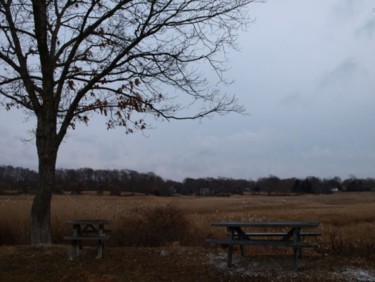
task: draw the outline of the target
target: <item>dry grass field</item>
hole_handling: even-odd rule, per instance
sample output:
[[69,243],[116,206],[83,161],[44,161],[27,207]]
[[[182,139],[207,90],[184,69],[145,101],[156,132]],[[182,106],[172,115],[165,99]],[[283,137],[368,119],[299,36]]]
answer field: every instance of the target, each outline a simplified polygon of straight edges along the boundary
[[[66,195],[54,196],[52,204],[52,228],[54,245],[37,247],[28,247],[28,217],[32,200],[32,196],[0,197],[0,245],[0,281],[207,281],[257,281],[356,281],[375,281],[375,193],[340,193],[328,195],[276,196],[248,195],[225,197],[183,197],[125,196],[121,197],[89,195],[74,196]],[[210,223],[223,220],[244,221],[310,220],[317,220],[321,222],[319,229],[323,236],[317,239],[321,246],[318,251],[308,250],[298,273],[291,272],[291,250],[259,248],[249,248],[246,258],[235,256],[236,266],[230,269],[225,268],[225,250],[218,247],[206,246],[201,242],[206,238],[225,238],[225,230],[211,227]],[[87,253],[78,261],[67,261],[69,246],[62,238],[71,232],[66,222],[73,219],[103,218],[112,220],[111,228],[112,232],[103,260],[97,261],[91,253],[95,251],[93,247],[87,247]]]

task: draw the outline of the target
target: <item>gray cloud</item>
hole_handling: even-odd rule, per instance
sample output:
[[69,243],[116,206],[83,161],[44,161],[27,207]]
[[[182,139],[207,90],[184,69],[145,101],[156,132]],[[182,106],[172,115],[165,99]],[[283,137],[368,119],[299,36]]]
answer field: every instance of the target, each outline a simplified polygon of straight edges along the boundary
[[[235,94],[250,112],[249,116],[230,115],[202,121],[153,123],[155,130],[148,131],[146,136],[139,133],[127,135],[120,129],[108,131],[100,118],[94,116],[89,127],[81,126],[75,131],[71,131],[62,146],[58,161],[58,167],[127,168],[145,172],[152,171],[164,177],[181,180],[186,177],[221,176],[239,178],[255,178],[272,174],[281,177],[302,177],[314,175],[320,177],[355,175],[359,177],[375,176],[375,132],[373,128],[375,101],[375,52],[373,0],[325,0],[311,1],[289,0],[269,0],[264,4],[250,5],[249,14],[257,19],[246,32],[242,32],[239,37],[241,53],[228,52],[231,70],[227,73],[229,80],[235,79],[235,83],[221,90]],[[25,124],[18,113],[15,117],[13,112],[0,112],[0,151],[2,163],[36,167],[36,154],[34,144],[25,144],[18,140],[28,137],[27,132],[32,126],[32,121]]]
[[357,61],[353,58],[348,58],[335,67],[324,76],[320,83],[318,87],[318,90],[327,89],[325,88],[334,87],[339,87],[353,80],[358,79],[359,73],[359,65]]
[[356,34],[360,37],[365,37],[370,40],[373,39],[373,36],[375,32],[375,13],[373,13],[372,18],[367,21],[366,23],[361,26],[356,30]]

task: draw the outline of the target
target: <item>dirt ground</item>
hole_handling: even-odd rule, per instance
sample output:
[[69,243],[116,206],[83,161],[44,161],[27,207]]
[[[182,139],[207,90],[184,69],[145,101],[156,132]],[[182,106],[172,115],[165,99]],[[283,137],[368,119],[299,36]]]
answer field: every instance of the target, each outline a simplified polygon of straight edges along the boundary
[[306,254],[301,262],[298,273],[292,270],[293,260],[291,254],[277,255],[249,255],[241,258],[237,253],[234,257],[234,266],[227,268],[226,263],[226,253],[224,249],[208,247],[191,247],[175,246],[152,248],[118,248],[110,247],[105,249],[104,256],[101,260],[94,259],[97,251],[93,248],[86,247],[80,259],[70,261],[68,257],[70,249],[68,245],[55,245],[38,247],[24,246],[0,246],[0,281],[132,281],[184,281],[315,281],[375,281],[375,262],[359,258],[335,257],[323,254],[313,253]]

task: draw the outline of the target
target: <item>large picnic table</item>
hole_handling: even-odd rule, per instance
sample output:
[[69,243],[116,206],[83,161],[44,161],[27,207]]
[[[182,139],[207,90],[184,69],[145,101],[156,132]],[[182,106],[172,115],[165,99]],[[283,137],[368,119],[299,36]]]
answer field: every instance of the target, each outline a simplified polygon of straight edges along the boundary
[[[312,232],[305,232],[301,229],[312,228],[317,228],[321,222],[315,221],[306,221],[262,222],[233,222],[227,221],[225,222],[216,222],[211,225],[215,227],[225,227],[227,231],[227,239],[223,240],[211,239],[206,240],[206,242],[224,245],[228,246],[227,266],[231,266],[232,262],[233,246],[238,244],[240,247],[241,255],[244,256],[244,245],[261,245],[271,247],[291,247],[294,251],[294,269],[297,270],[298,266],[298,259],[302,257],[302,248],[317,248],[318,244],[315,242],[306,242],[305,237],[319,236],[322,234],[316,231]],[[253,232],[255,231],[259,231],[259,229],[268,231],[266,232]],[[271,233],[267,230],[272,229]]]
[[111,238],[107,233],[110,231],[105,229],[105,226],[111,223],[111,221],[103,219],[93,219],[88,220],[84,219],[85,220],[75,220],[69,221],[66,223],[72,226],[72,236],[67,236],[63,238],[72,242],[72,252],[73,250],[72,258],[78,257],[82,248],[82,241],[87,240],[97,240],[98,244],[98,250],[97,259],[103,258],[102,257],[104,245],[104,240]]

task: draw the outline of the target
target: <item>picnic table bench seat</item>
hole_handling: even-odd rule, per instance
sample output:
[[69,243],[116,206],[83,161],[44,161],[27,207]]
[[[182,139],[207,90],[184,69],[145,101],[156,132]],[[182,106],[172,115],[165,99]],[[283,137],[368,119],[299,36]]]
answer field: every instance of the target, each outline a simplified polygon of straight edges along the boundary
[[[245,232],[246,236],[263,237],[287,236],[288,234],[289,233],[282,232],[278,233],[274,232],[266,232],[264,233],[246,233]],[[303,232],[299,234],[301,235],[299,236],[304,237],[314,237],[321,236],[321,233],[319,232]]]
[[[99,232],[96,230],[87,229],[83,231],[80,232],[86,234],[92,234],[90,233],[95,234],[96,234]],[[109,229],[105,229],[101,231],[105,234],[111,233],[111,230]]]
[[64,240],[70,241],[83,240],[103,240],[110,239],[110,236],[108,235],[101,236],[95,235],[97,236],[66,236],[65,235]]
[[232,246],[237,245],[258,245],[274,247],[291,247],[299,249],[300,248],[316,248],[320,245],[319,244],[314,242],[298,242],[294,241],[274,240],[241,240],[221,239],[205,239],[205,242],[208,243],[215,244]]

